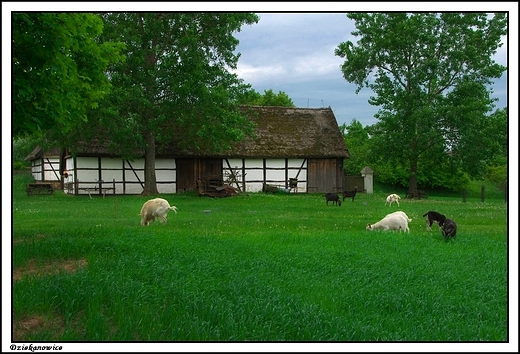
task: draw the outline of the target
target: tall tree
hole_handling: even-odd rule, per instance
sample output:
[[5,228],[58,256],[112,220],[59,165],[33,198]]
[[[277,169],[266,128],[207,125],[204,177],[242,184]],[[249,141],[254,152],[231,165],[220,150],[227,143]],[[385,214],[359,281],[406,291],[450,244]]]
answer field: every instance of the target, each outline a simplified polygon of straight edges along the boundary
[[367,131],[360,122],[355,119],[353,119],[349,125],[345,123],[340,126],[340,130],[342,134],[350,154],[350,158],[344,160],[344,169],[347,174],[358,174],[366,166],[370,166],[370,146],[369,135]]
[[233,53],[239,41],[232,35],[243,26],[258,22],[259,18],[252,13],[108,13],[102,15],[106,29],[103,33],[107,40],[123,40],[127,46],[127,60],[111,69],[109,73],[114,89],[103,110],[106,130],[112,127],[113,139],[119,138],[126,146],[145,149],[145,184],[142,195],[158,194],[155,172],[156,143],[174,140],[183,147],[205,151],[219,151],[230,147],[231,142],[241,140],[245,135],[253,132],[253,125],[238,109],[237,97],[246,87],[230,69],[235,69],[240,55]]
[[489,86],[494,78],[499,78],[506,69],[491,59],[501,45],[501,37],[507,34],[507,19],[504,13],[489,14],[483,13],[353,13],[346,16],[355,21],[356,29],[352,34],[360,39],[355,43],[349,41],[341,43],[336,49],[335,54],[345,59],[341,69],[346,80],[357,85],[357,93],[364,87],[372,89],[376,94],[368,103],[382,107],[376,115],[378,122],[375,126],[373,140],[387,158],[409,166],[408,197],[417,197],[418,167],[422,159],[449,159],[474,176],[481,175],[485,161],[496,153],[496,146],[492,142],[497,133],[485,128],[490,120],[488,113],[493,107]]
[[94,14],[82,13],[12,13],[12,53],[13,85],[12,102],[13,122],[12,133],[14,137],[21,137],[32,134],[43,134],[48,129],[66,135],[78,121],[85,121],[87,117],[87,110],[96,106],[109,90],[110,84],[105,72],[109,64],[123,58],[120,54],[122,43],[102,42],[98,40],[103,28],[103,24],[100,18]]

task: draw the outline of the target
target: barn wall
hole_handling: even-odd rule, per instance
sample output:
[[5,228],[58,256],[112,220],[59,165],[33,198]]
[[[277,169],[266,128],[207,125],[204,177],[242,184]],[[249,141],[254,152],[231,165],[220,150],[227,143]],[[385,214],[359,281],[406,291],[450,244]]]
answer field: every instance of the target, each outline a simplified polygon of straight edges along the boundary
[[[307,166],[306,159],[248,159],[231,158],[223,160],[223,169],[224,181],[228,183],[233,182],[232,176],[235,176],[242,191],[251,192],[257,192],[262,191],[264,183],[278,186],[281,188],[288,188],[288,184],[289,178],[298,178],[298,189],[294,192],[306,192],[306,174]],[[231,183],[232,187],[237,187],[237,183]]]
[[[144,159],[138,159],[134,161],[130,161],[119,158],[101,157],[70,157],[65,160],[66,169],[69,173],[69,177],[65,179],[64,189],[66,193],[81,194],[89,194],[83,188],[92,188],[98,186],[101,181],[103,187],[115,187],[115,194],[140,194],[144,187]],[[156,158],[156,169],[157,187],[160,193],[170,194],[176,192],[176,165],[174,159],[166,159]],[[112,194],[111,190],[108,194]]]
[[44,157],[43,160],[44,176],[44,180],[47,181],[61,181],[60,165],[60,161],[59,157],[50,157],[48,158]]
[[212,179],[221,179],[223,175],[222,168],[222,158],[176,158],[177,170],[177,175],[176,184],[177,192],[180,193],[197,190],[197,180]]
[[[171,194],[189,190],[196,190],[196,178],[217,175],[221,175],[225,183],[229,183],[235,188],[240,187],[240,191],[253,192],[262,191],[264,183],[277,186],[281,188],[288,188],[289,178],[298,178],[298,188],[292,192],[302,193],[341,192],[343,188],[343,159],[305,159],[301,158],[287,159],[245,159],[239,158],[217,159],[165,159],[157,158],[156,163],[157,186],[160,193]],[[115,184],[116,194],[140,194],[144,186],[144,159],[129,161],[119,158],[97,157],[70,157],[65,160],[66,168],[70,174],[65,181],[65,193],[88,194],[80,188],[96,187],[102,180],[104,187]],[[78,190],[74,189],[76,181]],[[37,165],[32,171],[37,171]]]
[[309,193],[341,192],[343,189],[343,160],[340,158],[334,158],[330,159],[309,159],[308,166],[308,183],[307,188]]
[[176,193],[176,173],[177,175],[176,166],[176,159],[170,159],[156,158],[156,174],[157,186],[159,193],[170,194]]
[[31,173],[34,179],[38,181],[56,182],[61,180],[60,166],[60,162],[59,157],[41,157],[43,158],[38,158],[31,161]]
[[36,159],[31,161],[31,173],[33,177],[36,181],[42,181],[43,176],[42,175],[42,169],[43,167],[42,162],[44,162],[40,159]]

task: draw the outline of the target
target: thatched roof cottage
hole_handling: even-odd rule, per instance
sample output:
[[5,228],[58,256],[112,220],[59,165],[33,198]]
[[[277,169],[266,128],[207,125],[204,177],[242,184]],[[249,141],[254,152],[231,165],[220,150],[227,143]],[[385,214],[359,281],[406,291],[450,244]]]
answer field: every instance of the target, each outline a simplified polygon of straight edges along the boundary
[[[240,190],[254,192],[262,190],[264,184],[276,185],[285,188],[291,188],[290,181],[297,179],[297,188],[291,189],[295,192],[319,193],[324,192],[340,192],[343,187],[343,160],[349,157],[349,153],[338,126],[335,116],[330,108],[300,108],[249,106],[255,114],[251,114],[250,118],[256,125],[256,138],[249,137],[233,145],[231,149],[218,154],[185,150],[178,147],[174,142],[160,148],[156,157],[156,174],[159,193],[178,193],[196,189],[196,181],[200,178],[219,177]],[[79,148],[75,156],[69,154],[63,157],[68,176],[65,180],[65,192],[81,194],[86,185],[107,184],[113,185],[116,194],[140,194],[144,184],[144,151],[141,158],[129,161],[113,155],[106,146],[90,143]],[[38,166],[45,162],[41,157],[34,155],[33,166]]]

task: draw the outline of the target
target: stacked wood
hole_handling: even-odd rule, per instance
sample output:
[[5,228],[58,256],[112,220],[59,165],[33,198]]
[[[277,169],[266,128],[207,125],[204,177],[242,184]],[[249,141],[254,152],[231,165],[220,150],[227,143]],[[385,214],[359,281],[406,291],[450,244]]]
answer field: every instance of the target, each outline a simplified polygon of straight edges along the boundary
[[229,184],[223,184],[222,179],[216,178],[199,178],[197,182],[199,196],[220,197],[227,197],[232,196],[237,194],[237,190]]

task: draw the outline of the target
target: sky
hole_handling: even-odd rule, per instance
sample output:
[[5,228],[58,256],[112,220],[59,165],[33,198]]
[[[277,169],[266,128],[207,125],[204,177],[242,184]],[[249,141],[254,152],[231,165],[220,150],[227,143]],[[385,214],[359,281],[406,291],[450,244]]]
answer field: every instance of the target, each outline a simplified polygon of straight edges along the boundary
[[[356,38],[350,34],[355,28],[354,21],[347,18],[344,13],[256,13],[261,18],[257,24],[244,26],[235,36],[240,42],[236,51],[241,53],[236,74],[245,81],[250,83],[255,90],[262,94],[271,88],[275,93],[284,92],[289,96],[297,107],[319,108],[331,106],[339,125],[344,123],[350,124],[354,118],[365,126],[376,123],[374,115],[380,107],[369,105],[368,100],[373,93],[370,89],[364,88],[356,94],[357,85],[346,82],[340,68],[345,59],[335,55],[334,51],[341,42],[351,41],[355,43]],[[493,97],[498,98],[497,108],[507,107],[507,71],[493,86]],[[504,37],[504,45],[497,53],[494,59],[500,64],[507,65],[507,37]]]
[[[260,18],[258,23],[244,26],[234,36],[240,41],[236,51],[240,53],[237,70],[238,76],[260,93],[270,89],[277,93],[281,91],[287,94],[296,106],[314,108],[331,107],[339,124],[350,124],[354,118],[365,126],[377,123],[374,114],[380,109],[367,103],[373,92],[366,87],[356,94],[356,85],[348,83],[343,77],[340,67],[344,59],[335,55],[334,51],[340,43],[356,39],[350,34],[355,29],[354,22],[346,17],[347,11],[467,11],[469,3],[445,2],[426,3],[374,2],[307,2],[301,3],[273,2],[128,2],[122,3],[100,2],[31,3],[15,3],[2,3],[3,17],[10,13],[3,10],[64,11],[235,11],[255,12]],[[512,11],[511,25],[518,25],[518,4],[513,2],[505,3],[495,2],[471,3],[471,10],[491,12],[496,11]],[[504,46],[499,49],[494,59],[500,64],[507,65],[508,45],[514,43],[512,64],[518,66],[518,31],[512,30],[513,41],[504,36]],[[493,86],[493,96],[499,99],[496,105],[499,109],[507,106],[508,89],[506,72]],[[512,83],[517,91],[517,76],[509,75],[516,80]]]

